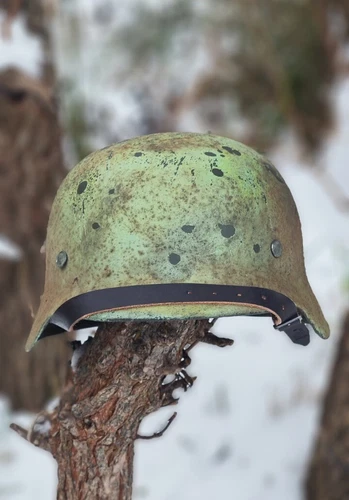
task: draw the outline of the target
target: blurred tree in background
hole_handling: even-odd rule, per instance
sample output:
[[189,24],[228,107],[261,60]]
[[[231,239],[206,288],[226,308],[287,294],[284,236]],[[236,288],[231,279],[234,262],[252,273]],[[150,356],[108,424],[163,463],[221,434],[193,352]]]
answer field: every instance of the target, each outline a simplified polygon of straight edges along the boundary
[[[34,411],[42,408],[47,400],[57,395],[64,379],[68,358],[68,349],[65,338],[58,338],[49,343],[45,342],[29,355],[24,351],[24,343],[32,324],[32,314],[37,310],[44,283],[44,256],[39,252],[45,240],[48,217],[53,198],[65,172],[61,150],[61,137],[53,95],[55,79],[50,50],[50,40],[47,28],[47,14],[39,1],[9,3],[6,8],[18,7],[24,9],[29,28],[41,38],[46,56],[40,79],[33,78],[13,67],[0,71],[0,149],[1,153],[0,172],[0,234],[6,237],[19,248],[19,255],[13,260],[0,255],[0,292],[1,296],[0,311],[0,391],[9,397],[14,408],[23,408]],[[12,30],[10,24],[3,29]],[[19,14],[15,9],[13,15]]]
[[[342,0],[209,0],[198,2],[169,1],[154,6],[144,2],[133,2],[133,14],[129,17],[120,15],[112,1],[96,2],[89,12],[85,11],[83,23],[77,2],[63,2],[59,22],[64,35],[58,41],[59,64],[63,85],[62,97],[66,127],[71,130],[78,158],[84,143],[83,153],[106,140],[110,142],[129,135],[129,128],[136,134],[186,128],[214,129],[218,133],[230,135],[264,149],[270,146],[284,130],[290,129],[295,133],[307,152],[316,152],[331,124],[331,110],[328,92],[341,61],[341,48],[344,40],[348,39],[349,11],[346,1]],[[134,113],[119,121],[116,117],[120,112],[111,101],[109,92],[114,88],[124,92]],[[96,39],[87,48],[84,35],[88,28],[96,33]],[[105,94],[98,92],[103,86]]]
[[349,408],[349,310],[343,321],[341,338],[328,389],[326,394],[319,434],[310,466],[306,486],[306,500],[344,500],[349,498],[349,476],[348,472],[349,452],[349,424],[348,420]]

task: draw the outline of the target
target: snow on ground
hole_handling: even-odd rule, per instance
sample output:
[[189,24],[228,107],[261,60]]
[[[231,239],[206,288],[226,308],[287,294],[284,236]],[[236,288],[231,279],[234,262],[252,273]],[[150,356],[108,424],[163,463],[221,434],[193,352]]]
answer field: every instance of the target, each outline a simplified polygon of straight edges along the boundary
[[55,476],[56,474],[56,468],[55,463],[48,453],[33,446],[25,441],[14,432],[9,429],[10,422],[14,421],[27,429],[34,416],[28,414],[24,414],[13,416],[9,414],[9,409],[5,399],[0,399],[0,500],[48,500],[56,498],[55,492],[56,484]]
[[[43,58],[41,43],[38,38],[30,34],[26,29],[23,16],[17,16],[15,20],[11,23],[10,36],[7,38],[3,36],[0,36],[0,69],[6,69],[7,66],[12,66],[15,64],[17,68],[27,72],[32,76],[37,76],[40,72],[40,67],[43,61],[42,56]],[[5,14],[0,10],[0,28],[3,28],[5,20]]]

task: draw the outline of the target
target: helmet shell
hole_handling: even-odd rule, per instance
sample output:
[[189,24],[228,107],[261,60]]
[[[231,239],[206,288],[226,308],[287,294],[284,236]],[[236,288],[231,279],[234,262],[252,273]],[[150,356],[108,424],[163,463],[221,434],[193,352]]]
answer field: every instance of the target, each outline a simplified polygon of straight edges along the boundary
[[[321,337],[328,338],[329,328],[307,279],[304,264],[301,226],[296,206],[290,191],[277,169],[264,157],[245,145],[230,139],[209,134],[179,133],[166,133],[145,136],[118,143],[93,153],[81,161],[65,178],[54,201],[47,230],[45,290],[26,347],[28,351],[42,334],[52,315],[64,302],[87,292],[125,286],[179,283],[237,285],[270,289],[289,297]],[[240,314],[261,314],[261,309],[252,304],[216,303],[194,304],[156,304],[140,307],[93,311],[88,318],[103,321],[118,319],[168,319],[229,316]],[[266,308],[262,313],[273,313]]]

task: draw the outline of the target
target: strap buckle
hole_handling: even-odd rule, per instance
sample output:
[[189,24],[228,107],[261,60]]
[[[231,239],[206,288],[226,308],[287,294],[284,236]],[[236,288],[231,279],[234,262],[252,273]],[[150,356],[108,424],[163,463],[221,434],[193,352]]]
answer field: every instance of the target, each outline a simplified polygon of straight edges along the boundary
[[309,331],[307,327],[302,320],[302,316],[299,315],[286,321],[279,325],[274,325],[274,329],[285,332],[292,341],[297,344],[305,346],[309,344],[310,340],[310,336]]

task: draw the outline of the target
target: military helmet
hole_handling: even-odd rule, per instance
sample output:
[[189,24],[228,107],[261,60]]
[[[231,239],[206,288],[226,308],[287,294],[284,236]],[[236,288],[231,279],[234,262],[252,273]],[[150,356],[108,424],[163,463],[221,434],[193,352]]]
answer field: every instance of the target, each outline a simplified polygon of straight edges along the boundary
[[300,221],[292,195],[281,175],[267,159],[250,148],[233,140],[208,134],[184,133],[164,133],[145,136],[118,143],[90,154],[68,173],[59,190],[53,204],[47,229],[45,289],[26,346],[29,351],[37,340],[46,336],[107,321],[206,318],[240,315],[270,315],[277,329],[286,332],[294,342],[306,345],[309,341],[309,333],[305,323],[310,323],[322,338],[329,337],[329,328],[306,277],[304,262]]

